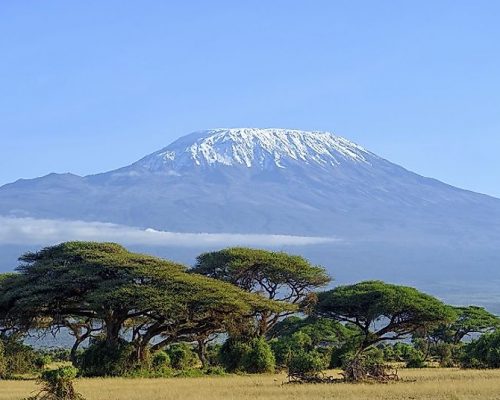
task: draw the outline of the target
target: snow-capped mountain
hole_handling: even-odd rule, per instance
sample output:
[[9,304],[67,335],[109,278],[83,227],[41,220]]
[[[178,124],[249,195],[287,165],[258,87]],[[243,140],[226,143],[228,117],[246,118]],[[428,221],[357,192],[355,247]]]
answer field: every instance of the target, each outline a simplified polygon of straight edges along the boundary
[[301,163],[326,169],[337,166],[344,162],[359,163],[369,163],[369,159],[377,156],[344,138],[336,136],[332,133],[315,131],[311,132],[296,130],[239,128],[241,129],[218,129],[196,132],[180,139],[163,149],[139,161],[133,165],[155,172],[176,171],[180,169],[193,167],[212,168],[219,166],[240,166],[264,170],[276,168],[285,168],[289,165]]
[[403,239],[410,234],[421,238],[436,235],[464,237],[469,236],[474,240],[484,240],[483,236],[474,233],[482,226],[489,226],[494,233],[500,226],[500,200],[455,188],[435,180],[422,177],[377,156],[357,144],[328,132],[312,132],[283,129],[218,129],[196,132],[181,138],[164,148],[128,166],[112,171],[84,177],[71,174],[54,174],[30,180],[21,180],[0,188],[0,215],[23,216],[39,218],[59,218],[109,222],[148,228],[186,232],[211,232],[262,233],[379,237],[386,236]]
[[[136,227],[176,232],[259,233],[334,237],[341,240],[335,245],[310,246],[299,251],[317,262],[332,268],[333,275],[341,282],[370,278],[394,280],[412,284],[423,279],[430,284],[443,283],[450,284],[450,277],[469,286],[481,275],[487,277],[482,286],[500,283],[500,199],[456,188],[433,179],[423,177],[394,164],[347,140],[327,132],[312,132],[282,129],[242,129],[216,129],[192,133],[126,167],[100,174],[82,177],[71,174],[52,174],[39,178],[19,181],[0,187],[0,216],[108,222]],[[171,249],[164,256],[175,258],[178,253]]]

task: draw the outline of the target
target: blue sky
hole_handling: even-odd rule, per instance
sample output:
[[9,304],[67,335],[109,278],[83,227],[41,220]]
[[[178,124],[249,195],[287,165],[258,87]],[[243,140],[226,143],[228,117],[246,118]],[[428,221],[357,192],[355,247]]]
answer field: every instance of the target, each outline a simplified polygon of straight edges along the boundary
[[423,175],[435,177],[455,185],[500,197],[500,1],[485,1],[245,1],[22,1],[0,1],[0,185],[20,178],[35,177],[54,171],[88,174],[120,167],[169,144],[173,139],[195,130],[216,127],[282,127],[329,130],[358,142],[374,152]]

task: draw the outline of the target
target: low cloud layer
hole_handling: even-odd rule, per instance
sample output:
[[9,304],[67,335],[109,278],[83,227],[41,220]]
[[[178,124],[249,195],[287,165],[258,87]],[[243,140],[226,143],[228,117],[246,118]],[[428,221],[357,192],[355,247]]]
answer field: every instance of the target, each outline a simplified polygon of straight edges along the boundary
[[180,233],[137,228],[109,223],[25,218],[0,217],[0,244],[23,245],[48,245],[71,240],[96,241],[107,241],[116,242],[127,245],[168,246],[197,247],[216,246],[235,246],[239,245],[275,247],[284,246],[302,246],[335,242],[339,240],[331,237],[314,237],[283,235],[207,233]]

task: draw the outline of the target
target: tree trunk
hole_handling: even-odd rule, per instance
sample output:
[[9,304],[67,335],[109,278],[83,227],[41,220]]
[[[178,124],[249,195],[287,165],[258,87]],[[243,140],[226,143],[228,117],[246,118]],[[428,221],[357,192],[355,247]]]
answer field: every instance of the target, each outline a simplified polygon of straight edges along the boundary
[[78,348],[82,341],[80,338],[77,338],[74,343],[70,351],[70,360],[75,368],[77,365],[77,352]]
[[199,358],[202,365],[202,368],[207,368],[209,364],[206,354],[206,343],[204,339],[198,339],[197,342],[197,354]]

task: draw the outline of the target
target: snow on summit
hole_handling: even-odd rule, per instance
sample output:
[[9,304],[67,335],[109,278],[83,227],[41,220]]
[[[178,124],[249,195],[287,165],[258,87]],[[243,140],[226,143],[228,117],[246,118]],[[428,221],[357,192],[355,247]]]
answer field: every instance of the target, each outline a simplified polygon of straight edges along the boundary
[[196,132],[181,138],[165,148],[142,159],[136,165],[152,171],[162,169],[166,167],[174,169],[191,166],[209,167],[219,165],[266,169],[273,168],[285,168],[289,165],[296,163],[316,164],[323,167],[335,166],[344,162],[369,163],[369,158],[376,157],[362,147],[343,138],[328,132],[281,129],[232,128],[234,129],[216,129]]

